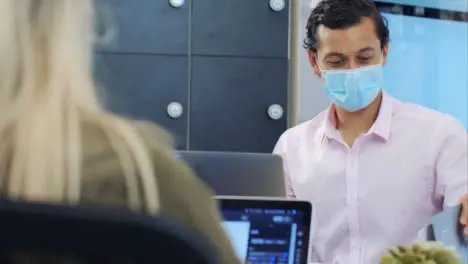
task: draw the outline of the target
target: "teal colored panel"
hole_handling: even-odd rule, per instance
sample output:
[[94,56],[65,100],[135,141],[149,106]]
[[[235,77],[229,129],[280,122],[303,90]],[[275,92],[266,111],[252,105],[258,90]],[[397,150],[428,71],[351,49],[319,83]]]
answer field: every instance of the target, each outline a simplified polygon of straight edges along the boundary
[[415,103],[447,113],[459,119],[468,130],[468,23],[426,18],[404,16],[400,15],[384,14],[388,18],[391,35],[390,51],[385,71],[385,89],[396,98]]

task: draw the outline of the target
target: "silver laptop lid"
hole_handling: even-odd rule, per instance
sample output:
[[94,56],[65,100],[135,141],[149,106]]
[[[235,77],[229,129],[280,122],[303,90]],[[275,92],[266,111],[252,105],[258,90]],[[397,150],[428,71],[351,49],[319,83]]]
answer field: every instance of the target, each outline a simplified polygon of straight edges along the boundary
[[178,151],[178,158],[182,159],[195,171],[197,175],[213,189],[217,195],[256,196],[285,197],[285,185],[282,161],[281,157],[276,155],[259,153],[214,152],[194,151]]

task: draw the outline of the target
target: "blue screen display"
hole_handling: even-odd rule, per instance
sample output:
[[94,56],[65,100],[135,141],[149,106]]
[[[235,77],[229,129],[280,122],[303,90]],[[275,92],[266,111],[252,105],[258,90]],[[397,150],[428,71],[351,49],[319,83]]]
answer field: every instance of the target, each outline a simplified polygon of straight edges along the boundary
[[404,15],[383,13],[388,20],[390,29],[390,50],[385,70],[385,78],[384,87],[391,95],[404,101],[416,103],[455,116],[468,130],[468,22],[455,21]]
[[296,210],[270,209],[256,209],[231,209],[222,211],[224,219],[223,226],[230,238],[238,257],[245,263],[256,264],[274,263],[279,264],[297,264],[304,263],[304,258],[308,250],[307,243],[303,241],[306,236],[305,222],[303,212]]

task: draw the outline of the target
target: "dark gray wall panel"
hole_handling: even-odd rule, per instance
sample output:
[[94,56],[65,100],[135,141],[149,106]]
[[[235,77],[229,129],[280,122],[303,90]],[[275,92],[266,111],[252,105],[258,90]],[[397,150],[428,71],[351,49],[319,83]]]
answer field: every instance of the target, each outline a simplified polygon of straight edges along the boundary
[[286,8],[279,12],[275,12],[270,9],[269,0],[192,0],[193,9],[192,18],[192,54],[237,56],[288,57],[289,1],[286,0]]
[[108,0],[98,5],[98,12],[103,11],[98,21],[106,20],[106,14],[111,13],[110,20],[104,23],[111,23],[116,30],[116,37],[104,46],[99,48],[99,50],[127,53],[179,54],[188,54],[189,20],[189,0],[180,8],[174,8],[169,5],[169,0]]
[[[288,76],[288,61],[284,59],[267,59],[212,57],[194,56],[192,60],[192,88],[191,97],[190,148],[194,150],[265,152],[271,152],[278,138],[287,128],[286,112]],[[279,120],[273,120],[268,117],[267,112],[268,107],[273,104],[280,104],[286,109],[283,118]]]
[[109,54],[101,53],[96,57],[95,70],[98,81],[103,87],[105,92],[105,101],[111,110],[119,114],[136,119],[150,120],[160,124],[174,134],[178,149],[186,149],[187,125],[187,114],[185,113],[177,119],[170,118],[167,114],[167,107],[170,102],[179,102],[187,110],[188,90],[188,58],[183,56],[130,55],[120,54]]

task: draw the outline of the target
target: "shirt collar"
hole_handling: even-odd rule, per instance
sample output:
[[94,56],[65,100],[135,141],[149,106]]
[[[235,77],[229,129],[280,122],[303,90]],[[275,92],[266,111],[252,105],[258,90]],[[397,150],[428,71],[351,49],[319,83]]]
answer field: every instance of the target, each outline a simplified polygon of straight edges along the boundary
[[327,115],[324,121],[324,137],[335,140],[340,141],[341,137],[341,136],[336,128],[336,124],[337,120],[335,109],[335,105],[332,103],[329,107],[327,111]]
[[[389,139],[391,128],[393,112],[393,98],[383,90],[382,100],[377,118],[371,128],[367,134],[374,134],[386,141]],[[335,105],[332,103],[328,109],[327,113],[327,117],[324,123],[324,132],[323,136],[331,139],[340,140],[341,136],[339,132],[336,128],[336,118]]]
[[392,97],[385,92],[383,92],[382,101],[377,118],[369,132],[377,135],[381,137],[382,139],[387,140],[389,139],[391,131],[391,127],[394,107],[394,102]]

